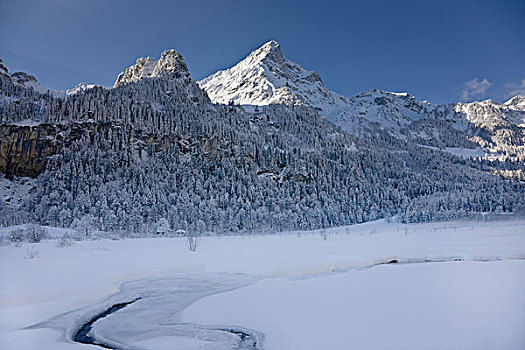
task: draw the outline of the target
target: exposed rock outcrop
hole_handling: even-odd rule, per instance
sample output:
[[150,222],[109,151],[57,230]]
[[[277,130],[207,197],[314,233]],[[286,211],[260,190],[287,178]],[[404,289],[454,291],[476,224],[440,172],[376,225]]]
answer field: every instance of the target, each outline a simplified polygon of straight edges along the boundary
[[144,78],[151,78],[164,76],[172,74],[177,78],[184,77],[182,78],[192,79],[183,56],[175,50],[171,49],[163,52],[158,60],[149,57],[137,59],[136,64],[126,69],[126,71],[119,74],[115,83],[114,86],[115,87],[137,81]]
[[34,178],[44,171],[49,158],[59,153],[63,146],[79,138],[86,133],[95,132],[101,128],[101,123],[87,123],[58,124],[54,125],[45,123],[33,125],[26,125],[6,124],[0,125],[0,171],[8,176],[26,176]]

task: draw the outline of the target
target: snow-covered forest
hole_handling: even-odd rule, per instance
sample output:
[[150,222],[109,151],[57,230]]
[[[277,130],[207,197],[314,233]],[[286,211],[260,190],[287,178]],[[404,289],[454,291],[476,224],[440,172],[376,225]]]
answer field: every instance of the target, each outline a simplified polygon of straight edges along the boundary
[[[171,230],[181,229],[201,233],[277,231],[295,229],[312,229],[357,223],[394,216],[405,222],[431,221],[467,217],[486,212],[507,213],[521,210],[525,201],[525,185],[519,177],[523,168],[523,162],[494,162],[482,159],[465,159],[439,150],[440,142],[425,147],[412,139],[393,136],[391,132],[377,128],[372,136],[360,137],[349,134],[320,115],[318,110],[305,104],[274,104],[249,109],[234,105],[214,105],[192,78],[181,55],[172,50],[166,51],[154,67],[155,75],[135,80],[136,66],[124,73],[115,88],[93,87],[65,96],[50,92],[42,93],[18,83],[8,73],[0,74],[1,91],[0,122],[5,134],[2,140],[5,160],[3,187],[17,187],[29,166],[20,166],[21,159],[36,152],[34,162],[41,161],[45,166],[25,191],[18,191],[18,197],[0,201],[0,224],[7,225],[29,222],[64,227],[76,226],[81,221],[99,230],[153,233],[161,220],[167,220]],[[449,146],[467,146],[462,134],[452,129],[441,142]],[[447,122],[437,120],[434,125],[448,131]],[[412,126],[420,133],[425,125],[421,122]]]

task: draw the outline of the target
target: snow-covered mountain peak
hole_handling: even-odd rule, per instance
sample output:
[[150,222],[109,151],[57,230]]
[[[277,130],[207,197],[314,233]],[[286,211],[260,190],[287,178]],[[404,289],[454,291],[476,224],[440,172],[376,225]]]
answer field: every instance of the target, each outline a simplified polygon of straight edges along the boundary
[[517,109],[520,109],[525,111],[525,95],[518,95],[513,97],[504,103],[505,106],[509,107],[513,107]]
[[278,63],[282,63],[285,61],[284,57],[280,48],[280,44],[275,40],[271,40],[266,43],[259,48],[252,52],[247,58],[253,60],[271,60]]
[[201,87],[207,92],[210,98],[214,103],[223,104],[234,103],[244,105],[267,105],[277,103],[285,103],[308,104],[326,112],[338,104],[339,100],[343,97],[328,90],[323,84],[319,75],[315,72],[307,70],[298,64],[284,58],[279,43],[273,40],[266,43],[251,53],[243,60],[233,67],[216,73],[198,82]]
[[503,104],[490,100],[485,100],[480,102],[462,103],[455,104],[455,111],[462,113],[466,116],[467,120],[477,126],[480,126],[492,130],[496,127],[512,125],[525,128],[525,96],[518,95],[512,98]]
[[126,71],[119,74],[115,83],[114,87],[124,84],[126,84],[137,81],[144,78],[152,78],[174,74],[178,77],[190,77],[190,74],[183,56],[175,50],[171,49],[163,52],[158,60],[150,57],[140,58],[137,59],[136,64],[126,69]]

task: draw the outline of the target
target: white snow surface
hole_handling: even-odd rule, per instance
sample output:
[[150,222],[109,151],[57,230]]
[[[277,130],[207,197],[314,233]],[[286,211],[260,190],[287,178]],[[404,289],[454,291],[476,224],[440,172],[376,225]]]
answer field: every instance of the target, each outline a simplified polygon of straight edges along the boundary
[[[137,302],[95,323],[92,331],[96,336],[132,349],[230,349],[238,345],[239,339],[223,329],[244,330],[264,342],[264,349],[339,349],[343,348],[444,349],[524,349],[525,339],[525,219],[513,219],[508,221],[431,223],[406,225],[381,221],[327,230],[327,241],[317,232],[295,232],[271,235],[203,237],[196,252],[189,253],[184,238],[163,238],[81,241],[70,247],[58,248],[54,239],[37,244],[25,244],[20,248],[8,245],[0,246],[0,349],[69,349],[87,347],[71,341],[72,335],[81,324],[111,305],[141,297]],[[32,248],[39,250],[39,256],[28,260],[27,251]],[[395,259],[399,264],[381,265]]]
[[447,152],[453,154],[457,156],[465,159],[474,158],[483,158],[487,155],[488,157],[488,154],[483,151],[480,147],[478,147],[474,149],[455,147],[446,147],[445,150]]
[[352,271],[315,278],[299,280],[280,278],[267,279],[247,287],[202,299],[185,310],[181,320],[185,322],[221,324],[241,324],[248,328],[256,329],[265,334],[265,348],[298,350],[313,349],[478,349],[523,349],[525,342],[523,330],[525,323],[525,261],[505,261],[492,263],[476,262],[421,264],[399,266],[385,265],[368,270]]

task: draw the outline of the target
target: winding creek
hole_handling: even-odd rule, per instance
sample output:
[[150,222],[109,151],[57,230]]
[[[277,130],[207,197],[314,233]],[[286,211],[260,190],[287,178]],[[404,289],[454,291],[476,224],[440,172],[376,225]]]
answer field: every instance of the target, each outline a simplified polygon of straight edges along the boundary
[[[108,342],[98,340],[91,332],[94,323],[103,318],[105,318],[116,312],[141,299],[140,297],[136,299],[128,302],[124,302],[115,304],[106,310],[99,314],[98,314],[82,325],[75,334],[73,340],[78,343],[95,345],[105,349],[122,350],[119,346],[111,344]],[[258,343],[257,338],[253,334],[247,333],[247,331],[234,328],[224,329],[217,328],[216,331],[232,334],[239,338],[239,343],[237,349],[242,350],[246,350],[250,349],[257,350],[261,350]],[[209,331],[212,329],[206,329]]]
[[109,344],[98,341],[94,336],[90,335],[90,332],[94,323],[100,319],[104,318],[117,311],[135,302],[141,298],[137,298],[137,299],[127,302],[115,304],[108,309],[101,313],[97,315],[82,325],[79,330],[75,334],[73,340],[78,343],[96,345],[103,348],[110,349],[117,349],[116,347]]
[[78,343],[94,345],[104,349],[126,350],[148,349],[165,341],[196,344],[211,346],[215,349],[234,350],[263,350],[264,335],[257,331],[233,325],[207,325],[183,323],[179,320],[182,311],[198,300],[211,295],[226,292],[249,285],[262,278],[241,274],[218,274],[195,273],[167,277],[136,280],[122,283],[119,292],[102,302],[60,315],[29,328],[49,328],[62,330],[67,340]]

